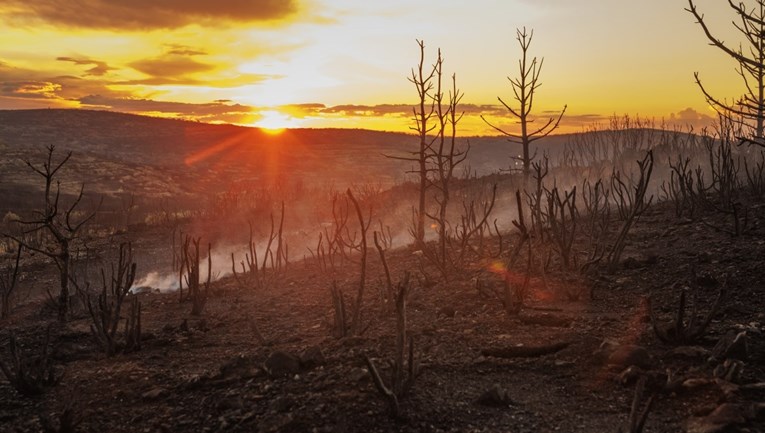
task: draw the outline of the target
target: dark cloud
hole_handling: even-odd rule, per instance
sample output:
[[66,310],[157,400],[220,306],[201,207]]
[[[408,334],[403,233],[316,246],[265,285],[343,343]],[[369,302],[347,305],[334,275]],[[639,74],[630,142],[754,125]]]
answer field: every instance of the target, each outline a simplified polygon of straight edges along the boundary
[[47,81],[2,81],[0,84],[0,95],[8,97],[22,98],[45,99],[49,99],[56,98],[56,93],[62,88],[59,84]]
[[671,113],[669,120],[670,124],[682,127],[686,126],[701,127],[701,128],[715,125],[717,122],[717,118],[699,112],[689,107],[676,113]]
[[0,10],[0,15],[13,24],[25,24],[42,21],[56,26],[135,31],[139,30],[177,28],[192,24],[219,26],[232,22],[248,23],[273,21],[286,18],[298,11],[297,0],[228,0],[222,1],[200,0],[36,0],[4,0]]
[[92,65],[94,66],[86,70],[86,76],[102,76],[106,74],[110,71],[115,69],[108,66],[106,62],[85,58],[76,58],[63,56],[61,57],[57,57],[56,60],[74,63],[76,65],[83,65],[88,66]]
[[253,108],[238,104],[229,104],[220,102],[204,103],[198,104],[167,101],[159,101],[148,99],[122,98],[115,98],[98,95],[90,95],[78,99],[83,106],[102,108],[125,112],[161,112],[167,114],[173,114],[183,116],[191,116],[201,118],[215,117],[225,114],[237,113],[239,114],[251,112]]
[[[580,126],[584,127],[604,122],[608,120],[609,118],[605,116],[596,114],[567,114],[562,117],[561,124],[569,127],[576,126]],[[550,117],[556,116],[561,112],[557,111],[558,112],[547,112],[546,114]]]
[[[324,108],[321,112],[329,114],[341,114],[353,116],[412,116],[414,105],[408,104],[389,104],[365,105],[345,104]],[[459,111],[468,115],[479,115],[502,116],[506,115],[507,111],[504,107],[496,105],[460,104]]]
[[176,78],[191,74],[210,71],[216,68],[214,65],[197,61],[187,56],[170,55],[163,56],[135,61],[128,64],[132,68],[149,76],[167,78],[171,77]]
[[124,97],[130,94],[126,92],[112,90],[108,87],[111,83],[100,78],[88,77],[87,78],[69,75],[57,75],[36,70],[15,67],[4,63],[0,63],[0,95],[7,97],[35,99],[44,99],[46,104],[54,98],[62,101],[75,100],[83,95],[92,94],[108,95],[112,97]]
[[138,85],[157,86],[166,85],[189,86],[197,85],[216,88],[227,88],[260,83],[265,80],[278,78],[281,76],[275,75],[241,74],[231,78],[220,78],[213,76],[207,76],[201,79],[185,76],[171,77],[173,76],[163,77],[152,77],[139,79],[114,81],[110,84],[117,85]]
[[401,104],[358,105],[351,104],[345,104],[325,108],[320,112],[328,114],[338,114],[350,116],[371,116],[373,117],[391,115],[407,115],[411,114],[413,105]]
[[167,54],[176,55],[186,56],[190,56],[207,55],[208,53],[206,51],[188,46],[179,44],[166,44],[165,46],[167,49]]

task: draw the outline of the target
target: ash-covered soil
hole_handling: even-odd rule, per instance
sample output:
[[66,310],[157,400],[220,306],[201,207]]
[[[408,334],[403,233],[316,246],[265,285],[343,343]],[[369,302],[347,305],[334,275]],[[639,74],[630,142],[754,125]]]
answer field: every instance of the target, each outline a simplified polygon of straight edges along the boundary
[[[368,373],[364,355],[374,359],[386,378],[395,347],[396,318],[380,302],[383,273],[376,251],[370,248],[370,269],[362,316],[369,327],[362,335],[338,339],[332,336],[331,280],[312,261],[291,263],[266,290],[241,289],[230,277],[216,282],[202,316],[190,316],[191,303],[179,303],[177,294],[142,293],[144,339],[140,351],[107,358],[99,352],[90,334],[88,313],[81,311],[62,328],[52,321],[55,314],[35,301],[15,308],[0,332],[0,355],[8,360],[8,332],[14,331],[26,352],[38,347],[50,322],[52,358],[63,379],[37,398],[22,397],[4,380],[0,380],[0,432],[41,432],[44,419],[56,424],[67,409],[81,419],[76,431],[94,432],[614,432],[627,424],[635,387],[633,363],[649,378],[644,402],[652,394],[655,400],[647,420],[645,432],[764,431],[765,375],[765,205],[750,205],[749,230],[737,238],[718,229],[731,223],[722,215],[710,213],[696,221],[676,219],[669,205],[658,204],[645,213],[631,232],[622,265],[613,273],[600,268],[584,276],[556,272],[532,277],[532,299],[519,315],[508,315],[491,289],[501,283],[492,260],[469,264],[464,271],[432,285],[419,279],[420,257],[408,248],[387,252],[394,281],[408,270],[414,275],[406,313],[421,371],[409,393],[401,400],[402,416],[394,421]],[[658,341],[651,326],[646,296],[652,292],[652,306],[662,322],[672,319],[680,290],[695,270],[701,314],[707,310],[720,286],[727,284],[725,298],[706,335],[699,342],[677,347]],[[716,343],[730,331],[745,332],[746,350],[730,356],[741,358],[739,372],[726,378],[722,359],[712,359]],[[546,346],[565,342],[565,347],[551,354],[519,358],[489,356],[496,349]],[[358,283],[358,266],[348,263],[338,271],[338,284],[350,299]],[[134,240],[136,253],[161,248],[165,238],[149,232],[123,235]],[[559,288],[584,287],[581,299],[570,301]],[[506,235],[504,242],[517,242],[515,235]],[[508,246],[498,262],[506,261]],[[496,238],[487,243],[496,251]],[[266,340],[257,339],[256,327]],[[434,277],[436,270],[424,267]]]

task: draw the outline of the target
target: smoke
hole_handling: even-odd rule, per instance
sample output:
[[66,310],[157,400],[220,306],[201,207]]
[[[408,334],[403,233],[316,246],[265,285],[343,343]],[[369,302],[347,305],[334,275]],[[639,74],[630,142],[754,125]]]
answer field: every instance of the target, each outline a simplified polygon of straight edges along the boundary
[[[214,247],[211,252],[211,281],[216,281],[232,274],[231,261],[231,254],[233,254],[239,268],[239,262],[245,260],[245,254],[250,252],[246,244],[241,245],[231,245]],[[155,270],[149,272],[135,283],[130,291],[138,292],[148,290],[156,290],[162,293],[170,293],[179,290],[179,272],[174,272],[170,270],[161,271]],[[206,281],[207,271],[208,256],[204,255],[200,260],[200,282]],[[263,251],[257,249],[258,257],[262,257]],[[188,274],[184,273],[184,286],[186,286],[185,279]]]
[[163,293],[172,292],[177,291],[179,286],[178,281],[178,275],[169,273],[165,274],[161,274],[157,271],[150,272],[135,283],[131,289],[132,292],[139,292],[147,288],[156,289]]

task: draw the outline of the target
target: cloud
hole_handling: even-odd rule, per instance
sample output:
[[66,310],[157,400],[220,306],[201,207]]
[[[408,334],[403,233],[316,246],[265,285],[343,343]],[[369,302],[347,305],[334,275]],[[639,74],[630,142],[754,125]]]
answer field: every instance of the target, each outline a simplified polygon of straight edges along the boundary
[[49,99],[56,98],[56,94],[61,88],[60,84],[47,81],[5,81],[0,83],[0,95],[8,97],[25,98],[40,98]]
[[158,101],[149,99],[127,98],[116,98],[98,95],[90,95],[78,99],[82,105],[91,108],[104,108],[119,111],[140,113],[155,112],[200,118],[215,118],[220,115],[236,113],[240,115],[251,112],[253,108],[239,104],[231,104],[222,102],[200,103],[187,103],[168,101]]
[[709,127],[715,125],[717,121],[716,117],[710,116],[699,112],[690,107],[675,113],[670,114],[669,121],[670,125],[674,125],[682,127],[688,126],[692,126],[695,128],[700,128]]
[[106,62],[84,58],[76,58],[64,56],[61,57],[57,57],[56,60],[74,63],[76,65],[87,65],[85,66],[93,65],[93,67],[87,70],[85,74],[87,76],[102,76],[115,69],[108,66]]
[[403,104],[390,104],[368,105],[345,104],[343,105],[338,105],[322,109],[321,112],[327,114],[337,114],[351,116],[367,116],[402,115],[407,115],[411,114],[413,105]]
[[191,74],[210,71],[216,68],[214,65],[197,61],[187,56],[169,55],[135,61],[128,64],[132,68],[149,76],[166,78],[173,77],[182,77],[186,75]]
[[166,77],[153,77],[138,79],[113,81],[111,84],[116,85],[135,85],[158,86],[168,85],[183,86],[195,86],[195,85],[213,88],[228,88],[256,84],[266,80],[280,78],[280,76],[276,75],[242,74],[238,74],[230,78],[224,77],[208,76],[202,79],[185,76],[174,77],[170,76]]
[[39,99],[44,100],[44,104],[50,104],[50,100],[57,99],[61,101],[71,101],[88,94],[100,94],[112,97],[124,97],[130,95],[126,92],[110,90],[110,82],[99,77],[82,77],[67,75],[16,67],[5,63],[0,63],[0,96],[16,98]]
[[298,8],[297,0],[229,0],[221,1],[199,0],[53,0],[4,0],[0,10],[0,17],[13,24],[28,24],[42,21],[56,26],[67,27],[136,31],[144,30],[178,28],[191,24],[218,26],[233,22],[245,23],[266,22],[284,19],[296,13]]
[[208,53],[206,51],[188,46],[179,44],[164,44],[167,49],[167,54],[175,55],[188,56],[207,55]]

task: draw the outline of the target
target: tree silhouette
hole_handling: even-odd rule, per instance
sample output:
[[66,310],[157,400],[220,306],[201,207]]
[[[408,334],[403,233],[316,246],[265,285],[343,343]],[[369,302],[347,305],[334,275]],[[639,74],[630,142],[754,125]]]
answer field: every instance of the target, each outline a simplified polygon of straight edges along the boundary
[[42,231],[46,236],[41,244],[28,241],[21,237],[5,234],[28,250],[42,254],[53,260],[59,272],[60,280],[60,291],[58,297],[58,320],[63,323],[67,317],[69,306],[69,288],[73,243],[78,239],[80,229],[95,216],[95,212],[78,218],[76,209],[80,203],[83,196],[84,188],[84,183],[73,202],[67,207],[63,207],[60,201],[60,181],[53,182],[57,173],[69,160],[72,155],[71,151],[58,162],[54,161],[55,146],[51,145],[47,147],[47,157],[39,167],[28,160],[25,160],[26,165],[44,179],[44,205],[43,210],[35,212],[35,218],[28,220],[19,220],[18,222],[30,228],[23,231],[24,235]]
[[722,116],[730,120],[744,132],[738,138],[741,142],[765,147],[765,0],[756,0],[754,7],[749,8],[743,2],[736,4],[728,0],[729,5],[738,16],[741,22],[733,22],[734,27],[743,35],[747,45],[747,50],[741,45],[735,50],[712,34],[704,19],[704,15],[699,13],[693,0],[689,0],[689,7],[685,9],[694,16],[712,45],[718,48],[738,63],[737,72],[745,83],[746,91],[741,97],[732,103],[713,97],[702,84],[698,71],[694,73],[695,80],[710,105]]
[[531,143],[548,135],[557,129],[568,106],[564,106],[559,115],[550,118],[540,127],[536,128],[533,124],[535,120],[532,116],[535,95],[542,83],[539,80],[544,60],[536,57],[529,59],[529,48],[533,38],[533,30],[529,33],[525,28],[516,30],[516,38],[521,48],[522,54],[519,64],[519,76],[514,78],[508,76],[514,95],[513,97],[520,106],[513,108],[500,97],[498,97],[499,102],[517,119],[521,127],[520,134],[510,133],[488,121],[483,115],[481,117],[489,126],[508,137],[508,141],[522,145],[522,156],[512,158],[522,162],[524,178],[527,178],[530,172],[531,163],[535,156],[530,154],[530,147]]
[[413,108],[413,119],[416,125],[409,128],[417,134],[419,141],[419,146],[407,156],[396,156],[386,155],[386,157],[399,160],[412,162],[416,166],[408,173],[413,173],[418,177],[419,187],[418,205],[414,212],[414,223],[413,232],[416,246],[423,247],[425,240],[426,193],[430,185],[429,174],[430,170],[429,163],[435,138],[428,136],[439,126],[433,119],[435,113],[435,101],[433,93],[437,73],[440,84],[440,71],[443,60],[439,48],[436,63],[429,68],[425,64],[425,46],[423,41],[417,40],[420,51],[420,59],[416,67],[411,70],[409,80],[415,87],[418,94],[418,103]]

